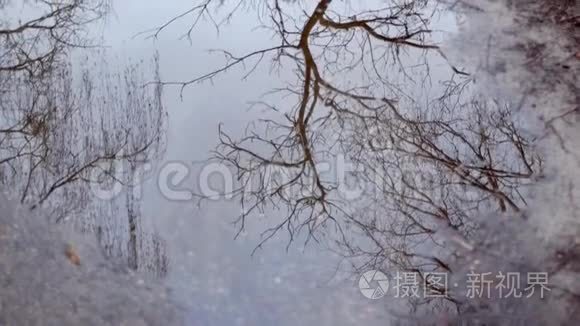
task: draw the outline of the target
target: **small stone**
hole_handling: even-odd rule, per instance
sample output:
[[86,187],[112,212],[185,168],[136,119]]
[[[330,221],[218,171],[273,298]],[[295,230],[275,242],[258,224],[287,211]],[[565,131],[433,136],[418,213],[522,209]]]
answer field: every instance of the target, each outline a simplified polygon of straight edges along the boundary
[[73,246],[69,244],[66,246],[65,253],[65,254],[69,261],[73,264],[77,266],[80,266],[80,258]]

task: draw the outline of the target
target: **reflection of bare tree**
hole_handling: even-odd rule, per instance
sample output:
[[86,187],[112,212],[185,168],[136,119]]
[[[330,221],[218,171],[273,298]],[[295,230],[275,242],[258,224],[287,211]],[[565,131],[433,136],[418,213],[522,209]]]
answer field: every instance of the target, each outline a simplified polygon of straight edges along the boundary
[[[418,272],[452,272],[445,258],[451,255],[442,244],[441,233],[468,238],[478,230],[473,218],[488,212],[518,212],[526,203],[522,188],[532,183],[534,177],[541,169],[541,159],[531,150],[531,141],[523,137],[510,113],[512,109],[490,100],[470,95],[465,98],[459,93],[437,101],[423,110],[429,114],[422,117],[408,117],[398,114],[354,122],[356,126],[342,144],[348,148],[350,158],[362,172],[359,177],[376,192],[380,194],[377,201],[363,201],[360,206],[347,214],[347,223],[361,230],[371,242],[364,245],[355,240],[341,238],[339,244],[348,257],[363,259],[363,269],[387,265]],[[372,125],[379,131],[370,136],[360,127],[361,123]]]
[[31,78],[42,76],[46,72],[59,65],[62,58],[74,47],[88,47],[92,45],[87,35],[87,27],[91,23],[100,19],[109,10],[109,0],[97,0],[93,1],[79,0],[62,1],[46,0],[31,0],[24,4],[9,0],[2,0],[0,4],[0,8],[3,12],[3,16],[0,22],[0,35],[2,42],[2,55],[0,63],[0,72],[21,72]]
[[[295,100],[292,107],[262,103],[276,113],[251,126],[245,136],[236,140],[220,129],[220,141],[215,156],[236,168],[241,186],[237,191],[245,210],[239,220],[242,229],[247,218],[257,211],[273,207],[284,212],[284,217],[264,233],[264,242],[280,231],[287,231],[292,242],[302,230],[311,238],[323,233],[332,234],[343,254],[357,260],[360,268],[385,267],[421,272],[450,270],[437,237],[441,230],[449,230],[467,239],[477,228],[472,217],[487,211],[518,212],[526,203],[521,191],[541,170],[541,160],[532,150],[533,139],[527,139],[510,113],[512,108],[472,93],[468,74],[451,65],[435,41],[430,20],[433,13],[428,1],[393,1],[388,4],[342,6],[329,0],[305,3],[271,0],[255,5],[265,28],[272,32],[279,44],[238,56],[223,50],[228,61],[220,68],[187,81],[165,83],[182,87],[211,79],[237,65],[249,65],[251,73],[268,57],[274,65],[289,65],[295,70],[295,83],[275,91]],[[378,197],[347,200],[341,197],[341,181],[326,175],[321,166],[326,160],[342,152],[359,169],[354,177]],[[224,6],[225,18],[221,20],[213,16],[210,7],[215,2],[207,0],[155,30],[156,35],[177,19],[194,15],[193,28],[200,18],[209,18],[214,22],[227,21],[237,9],[250,2],[238,1],[234,7]],[[431,70],[438,65],[447,67],[436,74],[445,75],[442,85],[432,85]]]
[[[165,241],[143,225],[139,204],[129,193],[119,199],[120,204],[125,203],[126,207],[96,205],[89,211],[91,215],[95,214],[98,216],[89,216],[90,221],[79,226],[82,231],[96,233],[98,240],[102,247],[104,255],[111,258],[126,261],[129,268],[146,272],[157,277],[164,277],[168,271],[169,261],[167,255]],[[128,219],[120,219],[125,215]]]
[[[147,73],[159,79],[157,58],[151,62],[154,70],[146,72],[143,64],[132,64],[119,73],[109,71],[110,62],[91,60],[90,55],[103,55],[92,45],[87,28],[105,15],[108,9],[108,1],[31,1],[24,4],[17,4],[10,1],[1,1],[0,39],[0,182],[22,202],[51,214],[58,221],[75,216],[75,222],[91,222],[96,232],[105,217],[91,216],[90,212],[99,206],[113,204],[104,202],[95,203],[93,188],[101,189],[118,182],[129,187],[133,182],[132,169],[157,158],[161,154],[165,114],[161,101],[161,87],[142,87],[150,78]],[[129,238],[136,240],[138,217],[129,212]],[[159,240],[151,239],[150,244],[159,247]],[[137,248],[137,241],[132,241],[128,246]],[[84,62],[73,67],[72,62]]]

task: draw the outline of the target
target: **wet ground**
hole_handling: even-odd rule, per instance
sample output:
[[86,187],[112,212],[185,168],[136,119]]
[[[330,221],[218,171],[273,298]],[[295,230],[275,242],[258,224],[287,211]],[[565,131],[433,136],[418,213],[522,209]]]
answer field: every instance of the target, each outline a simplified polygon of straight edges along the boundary
[[0,325],[164,325],[182,325],[183,311],[176,302],[171,299],[166,289],[159,284],[146,283],[142,276],[131,274],[125,265],[115,265],[105,258],[94,237],[85,237],[57,227],[43,218],[3,198],[0,201],[0,283],[2,290],[0,298]]

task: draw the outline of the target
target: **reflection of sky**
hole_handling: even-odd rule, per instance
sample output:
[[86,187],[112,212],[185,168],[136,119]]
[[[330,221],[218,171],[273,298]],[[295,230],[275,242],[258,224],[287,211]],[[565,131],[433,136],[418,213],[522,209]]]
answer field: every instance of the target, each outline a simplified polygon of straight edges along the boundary
[[[258,242],[257,232],[250,232],[247,236],[234,240],[235,231],[230,222],[236,217],[238,208],[234,203],[206,203],[200,208],[193,203],[172,203],[162,198],[155,189],[155,184],[150,182],[143,205],[143,212],[150,226],[156,228],[168,243],[170,268],[167,280],[179,300],[191,305],[191,324],[224,325],[246,324],[251,325],[313,325],[384,324],[385,318],[379,313],[387,303],[386,299],[371,302],[360,295],[354,282],[332,277],[338,262],[330,253],[311,243],[303,252],[300,242],[285,252],[285,238],[273,240],[251,257],[251,251]],[[223,47],[236,50],[238,54],[261,45],[270,39],[253,30],[255,19],[252,14],[241,15],[217,34],[212,25],[202,24],[191,35],[192,42],[178,39],[188,27],[185,20],[169,28],[154,41],[134,34],[154,27],[191,6],[191,1],[171,1],[171,5],[161,1],[125,0],[115,3],[115,13],[105,30],[105,42],[110,45],[112,54],[123,57],[147,57],[159,50],[162,79],[167,80],[184,80],[206,72],[222,63],[222,56],[203,52],[208,49]],[[248,121],[259,116],[259,112],[246,111],[247,102],[258,98],[263,92],[276,85],[278,77],[270,75],[266,69],[259,70],[247,80],[241,81],[241,70],[237,69],[210,82],[186,88],[180,100],[179,87],[165,91],[165,105],[169,113],[168,150],[165,160],[189,162],[203,160],[216,143],[218,123],[223,122],[226,128],[234,133],[242,131]]]

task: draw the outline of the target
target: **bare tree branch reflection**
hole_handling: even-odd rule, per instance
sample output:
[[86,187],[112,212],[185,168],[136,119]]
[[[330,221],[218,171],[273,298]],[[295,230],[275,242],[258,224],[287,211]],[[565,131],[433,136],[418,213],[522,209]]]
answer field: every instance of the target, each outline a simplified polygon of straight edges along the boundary
[[[2,16],[0,20],[0,182],[21,202],[40,209],[58,222],[71,218],[76,224],[88,223],[91,227],[80,227],[85,231],[102,232],[106,216],[96,217],[93,212],[102,212],[100,206],[114,204],[96,201],[93,187],[100,188],[119,183],[129,187],[138,180],[133,180],[133,172],[136,168],[154,160],[162,154],[165,123],[165,111],[161,102],[161,87],[143,87],[150,77],[145,75],[144,64],[129,65],[119,73],[108,70],[109,62],[90,59],[94,56],[106,57],[89,33],[89,27],[103,19],[110,9],[108,0],[87,1],[83,0],[57,1],[35,0],[24,3],[0,1]],[[131,268],[137,269],[137,232],[141,232],[140,237],[147,237],[139,227],[139,218],[128,209],[128,254]],[[160,249],[161,240],[153,236],[150,241],[154,251],[164,256]],[[158,61],[156,57],[150,64],[154,69],[149,73],[159,80]],[[161,270],[166,270],[166,258],[158,257],[153,260],[165,261]],[[126,201],[132,201],[133,194],[129,193]],[[145,240],[141,246],[150,246]]]
[[[226,64],[208,73],[185,81],[162,83],[182,87],[210,80],[238,65],[248,65],[248,74],[269,61],[279,69],[293,69],[295,79],[284,88],[270,93],[280,97],[275,104],[259,103],[273,112],[249,126],[244,136],[234,139],[221,126],[219,131],[220,143],[215,152],[215,158],[235,168],[240,186],[236,191],[244,208],[238,222],[242,231],[249,217],[264,211],[282,212],[283,217],[264,231],[262,244],[281,231],[287,232],[291,242],[305,232],[308,241],[326,234],[340,253],[352,259],[357,269],[383,268],[417,272],[452,271],[446,259],[452,255],[442,243],[440,234],[445,233],[468,241],[478,226],[473,217],[488,212],[519,212],[526,205],[525,190],[542,172],[542,160],[534,150],[534,140],[522,131],[509,106],[493,99],[487,99],[473,92],[469,74],[450,63],[439,45],[431,23],[441,11],[428,1],[393,1],[388,3],[340,5],[329,0],[311,2],[270,0],[257,3],[243,2],[259,14],[261,26],[271,32],[277,44],[240,55],[224,50]],[[194,15],[193,29],[201,18],[227,22],[242,2],[233,5],[203,1],[191,10],[170,20],[153,32],[155,37],[176,20]],[[353,199],[344,197],[344,182],[333,177],[322,166],[338,155],[344,155],[355,167],[349,176],[364,187],[364,195]],[[225,17],[222,21],[210,14],[209,5],[224,6]],[[447,295],[449,301],[459,304],[457,299]],[[436,69],[437,79],[432,78],[431,71]],[[287,107],[288,99],[293,99],[292,107]]]

